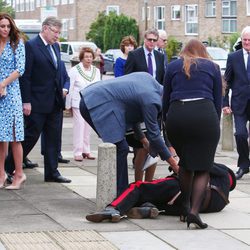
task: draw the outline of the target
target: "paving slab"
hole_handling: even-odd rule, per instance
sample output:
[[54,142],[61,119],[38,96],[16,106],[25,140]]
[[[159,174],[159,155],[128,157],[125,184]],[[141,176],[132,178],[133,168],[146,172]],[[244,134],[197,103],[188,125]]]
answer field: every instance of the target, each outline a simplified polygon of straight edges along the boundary
[[241,241],[249,246],[249,250],[250,248],[250,229],[245,229],[247,230],[223,230],[221,231],[227,234],[240,241]]
[[142,231],[118,232],[101,232],[101,234],[121,250],[150,250],[154,249],[161,250],[171,250],[176,249],[167,243],[151,234],[150,232],[144,230]]
[[224,233],[217,230],[195,230],[189,229],[191,230],[178,230],[180,231],[172,230],[152,230],[151,232],[156,236],[168,243],[176,247],[176,249],[183,250],[223,250],[221,249],[233,250],[237,249],[244,250],[249,250],[249,246],[240,241],[233,238]]

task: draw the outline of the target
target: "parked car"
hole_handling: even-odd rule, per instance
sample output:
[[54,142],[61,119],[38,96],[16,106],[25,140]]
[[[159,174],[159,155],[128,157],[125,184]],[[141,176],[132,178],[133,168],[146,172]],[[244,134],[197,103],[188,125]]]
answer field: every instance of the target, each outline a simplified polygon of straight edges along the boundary
[[121,50],[119,49],[111,49],[107,50],[103,55],[104,59],[104,75],[107,72],[112,72],[113,74],[114,70],[114,65],[117,58],[122,56],[123,54]]
[[228,53],[225,49],[217,47],[207,47],[207,50],[213,61],[219,65],[220,66],[221,74],[224,75],[226,67],[227,60],[228,54]]
[[90,47],[95,53],[95,51],[97,47],[95,43],[86,41],[73,41],[71,42],[60,42],[61,52],[61,57],[62,61],[67,62],[71,62],[72,59],[76,60],[77,59],[78,59],[80,48],[85,47]]

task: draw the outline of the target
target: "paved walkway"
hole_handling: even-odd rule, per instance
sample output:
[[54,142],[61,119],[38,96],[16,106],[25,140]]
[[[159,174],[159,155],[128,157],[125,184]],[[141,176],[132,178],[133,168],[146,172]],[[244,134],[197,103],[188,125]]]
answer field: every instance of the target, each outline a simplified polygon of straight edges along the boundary
[[[43,162],[40,152],[39,142],[29,156],[32,161],[39,163],[39,168],[31,170],[25,170],[28,179],[24,188],[17,191],[0,190],[0,249],[77,249],[155,249],[210,249],[250,249],[250,174],[245,175],[242,180],[238,181],[236,188],[230,195],[230,203],[221,213],[207,214],[202,214],[202,218],[210,227],[205,230],[187,230],[185,223],[179,222],[178,218],[173,216],[160,216],[155,219],[146,219],[142,220],[126,219],[117,224],[109,223],[91,223],[85,220],[86,214],[95,210],[97,160],[86,160],[82,163],[76,162],[72,159],[72,118],[65,118],[63,133],[63,156],[71,160],[70,164],[60,164],[60,172],[65,176],[73,180],[71,184],[43,183]],[[237,153],[221,151],[219,146],[215,161],[225,164],[235,170]],[[156,178],[168,175],[168,166],[161,161],[156,172]],[[97,157],[97,146],[101,141],[92,133],[91,146],[93,152]],[[131,156],[129,156],[129,177],[133,182],[133,171],[131,165]]]

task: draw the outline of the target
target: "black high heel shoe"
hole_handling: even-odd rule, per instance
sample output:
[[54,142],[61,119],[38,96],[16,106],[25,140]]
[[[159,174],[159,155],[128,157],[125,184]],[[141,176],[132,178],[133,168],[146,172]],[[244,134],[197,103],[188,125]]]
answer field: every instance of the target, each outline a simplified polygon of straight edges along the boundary
[[194,224],[196,228],[200,229],[204,229],[208,227],[208,225],[207,224],[202,222],[199,216],[200,215],[196,215],[189,213],[187,216],[187,228],[190,228],[190,224]]

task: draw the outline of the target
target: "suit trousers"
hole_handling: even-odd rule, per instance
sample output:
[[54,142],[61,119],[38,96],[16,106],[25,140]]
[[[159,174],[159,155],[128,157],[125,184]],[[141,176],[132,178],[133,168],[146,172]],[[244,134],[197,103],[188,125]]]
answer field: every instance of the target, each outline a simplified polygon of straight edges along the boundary
[[237,151],[239,156],[237,166],[242,169],[248,169],[250,165],[249,154],[249,149],[248,138],[249,136],[247,127],[247,123],[250,119],[246,113],[245,113],[241,115],[234,114],[235,132],[235,136]]
[[[128,184],[128,168],[127,157],[129,150],[128,144],[127,143],[125,137],[124,138],[124,139],[118,142],[114,143],[116,146],[117,166],[117,195],[119,195],[127,188]],[[82,97],[80,104],[80,110],[81,114],[85,120],[94,130],[98,135],[98,133],[92,120],[88,109],[85,103],[83,98]]]
[[90,153],[90,138],[91,128],[88,123],[84,120],[80,113],[79,108],[72,108],[73,116],[73,152],[74,156],[81,156],[83,152],[84,153]]
[[[61,175],[57,169],[58,167],[58,160],[57,153],[58,149],[60,116],[60,112],[59,108],[55,108],[51,113],[41,113],[31,112],[30,116],[25,116],[25,137],[22,143],[23,149],[23,157],[25,158],[30,152],[33,148],[37,142],[42,132],[44,133],[44,167],[45,167],[44,172],[44,176],[45,180],[48,179],[52,179]],[[5,167],[7,173],[13,173],[14,170],[13,157],[12,153],[10,153],[7,158],[5,162]]]
[[[61,153],[62,139],[62,135],[63,119],[63,111],[60,111],[60,123],[58,124],[59,126],[59,134],[58,149],[58,157],[61,157]],[[45,144],[44,139],[44,134],[42,131],[41,138],[41,153],[43,156],[45,151],[44,146],[45,148],[44,142]]]

